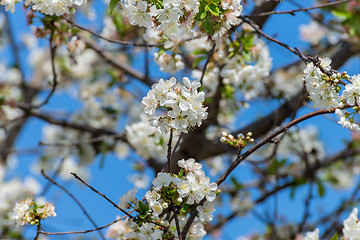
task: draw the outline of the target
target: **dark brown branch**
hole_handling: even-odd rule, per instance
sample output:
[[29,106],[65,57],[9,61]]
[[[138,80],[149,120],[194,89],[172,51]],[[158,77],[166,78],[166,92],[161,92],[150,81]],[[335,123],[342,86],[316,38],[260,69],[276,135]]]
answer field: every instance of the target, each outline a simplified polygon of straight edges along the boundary
[[183,238],[181,234],[181,231],[179,221],[177,214],[177,211],[173,202],[171,203],[172,207],[172,210],[174,215],[175,223],[178,235],[179,240],[182,240]]
[[34,236],[34,240],[38,240],[38,239],[40,235],[41,224],[39,221],[39,224],[37,226],[37,232],[35,238]]
[[[78,201],[76,197],[72,194],[64,187],[59,184],[48,176],[44,171],[45,170],[41,170],[41,174],[49,181],[52,183],[57,186],[69,195],[77,204],[83,212],[84,214],[90,221],[95,228],[98,228],[97,224],[95,222],[87,212],[83,205]],[[102,239],[105,240],[105,238],[101,231],[98,231],[99,234]]]
[[40,113],[20,104],[16,105],[27,114],[45,121],[52,124],[61,126],[66,128],[70,128],[81,131],[86,132],[88,132],[99,135],[118,135],[117,133],[111,130],[102,128],[96,128],[88,125],[69,122],[65,120],[59,120],[52,117],[48,115]]
[[169,141],[167,145],[167,172],[171,171],[170,170],[171,160],[172,150],[171,152],[172,146],[173,132],[173,128],[170,129],[170,134]]
[[[273,0],[269,1],[265,1],[259,6],[255,7],[251,13],[251,15],[255,15],[260,13],[267,12],[271,11],[275,9],[279,3],[279,1],[276,1]],[[269,17],[269,14],[268,16],[264,16],[255,18],[254,20],[257,25],[261,28],[262,28],[264,24],[265,24]]]
[[97,137],[92,138],[88,140],[78,141],[80,142],[62,143],[48,143],[40,141],[39,144],[41,146],[61,147],[75,147],[84,144],[88,144],[101,142],[110,138],[111,139],[119,139],[124,142],[127,142],[127,140],[124,134],[117,134],[113,135],[104,135]]

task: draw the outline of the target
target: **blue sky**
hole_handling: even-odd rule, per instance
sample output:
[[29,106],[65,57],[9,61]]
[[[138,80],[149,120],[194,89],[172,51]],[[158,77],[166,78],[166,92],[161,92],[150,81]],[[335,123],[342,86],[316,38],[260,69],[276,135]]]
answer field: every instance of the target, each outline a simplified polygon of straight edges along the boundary
[[[100,168],[99,157],[90,165],[91,177],[90,184],[105,194],[115,202],[132,187],[127,178],[131,170],[132,163],[125,160],[121,161],[112,154],[107,154],[104,166]],[[89,221],[73,201],[55,186],[47,193],[46,198],[55,203],[56,211],[58,216],[47,220],[44,229],[48,231],[69,231],[89,229],[93,228]],[[99,226],[104,225],[114,220],[117,215],[122,215],[103,199],[74,180],[65,182],[59,181],[64,185],[84,204],[89,213],[96,221]],[[307,23],[311,20],[305,13],[297,13],[295,17],[284,15],[272,16],[265,26],[265,32],[271,35],[277,35],[278,39],[301,49],[306,48],[307,44],[299,40],[298,24]],[[335,152],[343,146],[343,139],[349,139],[350,131],[345,131],[334,122],[323,117],[318,117],[303,124],[310,122],[321,126],[319,135],[325,140],[329,153]],[[252,232],[264,231],[264,227],[255,217],[251,215],[232,222],[225,227],[223,239],[233,239],[237,236]],[[16,144],[17,149],[37,147],[41,137],[41,129],[44,123],[36,119],[31,119],[22,132]],[[301,188],[295,200],[289,200],[289,191],[284,191],[278,196],[282,214],[292,219],[299,219],[299,216],[291,215],[291,210],[301,206],[306,189]],[[60,108],[73,111],[81,107],[80,103],[65,94],[56,94],[51,100],[50,104],[42,109],[47,110]],[[273,60],[274,69],[286,63],[297,60],[296,56],[272,42],[269,46]],[[23,32],[30,32],[25,20],[24,13],[21,7],[17,7],[15,14],[10,14],[11,20],[15,30],[18,43],[19,44]],[[21,155],[16,170],[10,176],[17,175],[22,178],[28,175],[31,164],[38,158],[33,155]],[[260,101],[255,104],[256,108],[246,113],[255,119],[258,112],[265,114],[275,108],[279,104]],[[314,209],[326,204],[327,208],[334,207],[333,194],[340,195],[347,191],[332,190],[327,192],[324,198],[314,204]],[[358,58],[347,63],[341,70],[346,69],[350,75],[360,73],[360,62]],[[248,166],[244,163],[232,175],[240,176],[244,179],[250,178],[248,171]],[[5,48],[0,55],[0,61],[12,62],[9,51]],[[297,8],[285,1],[278,10]],[[99,21],[88,25],[99,32],[101,28]],[[26,229],[29,240],[34,234],[34,226]],[[259,207],[259,210],[272,208],[272,203],[268,202]],[[104,5],[99,0],[95,2],[98,10],[102,12]],[[225,213],[229,211],[229,206],[223,206],[216,213]],[[26,52],[22,52],[22,66],[26,66]],[[54,236],[49,239],[68,239],[68,236]],[[299,1],[305,6],[312,5],[313,1]],[[47,182],[41,176],[36,177],[44,186]],[[134,66],[141,69],[142,61],[135,61]],[[86,24],[80,16],[76,16],[79,23]],[[143,196],[145,191],[141,190],[138,194],[139,199]],[[161,74],[155,68],[154,77]],[[311,109],[304,109],[299,114],[311,111]],[[137,54],[138,58],[142,59],[143,55]],[[97,233],[88,235],[97,237]],[[26,71],[30,70],[26,67]]]

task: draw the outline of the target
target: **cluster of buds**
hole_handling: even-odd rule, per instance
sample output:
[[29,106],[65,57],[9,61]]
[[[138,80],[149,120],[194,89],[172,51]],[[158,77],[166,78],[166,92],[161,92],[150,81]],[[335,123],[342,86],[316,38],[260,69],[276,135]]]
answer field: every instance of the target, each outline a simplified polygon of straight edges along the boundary
[[254,142],[254,140],[252,137],[252,132],[248,132],[245,137],[243,134],[238,134],[236,139],[233,135],[223,132],[221,137],[220,140],[223,143],[228,144],[233,147],[240,149],[242,149],[250,143]]
[[32,225],[39,225],[41,220],[46,218],[50,216],[56,216],[56,214],[54,210],[55,209],[53,205],[47,202],[45,205],[42,205],[38,206],[33,200],[29,199],[26,200],[19,203],[17,203],[13,211],[13,219],[19,224],[24,225],[28,223]]
[[329,76],[325,74],[324,73],[321,77],[323,81],[330,83],[335,87],[336,92],[340,92],[341,88],[342,87],[337,84],[343,80],[341,79],[348,80],[350,79],[350,77],[345,70],[343,73],[338,72],[334,72],[331,76]]

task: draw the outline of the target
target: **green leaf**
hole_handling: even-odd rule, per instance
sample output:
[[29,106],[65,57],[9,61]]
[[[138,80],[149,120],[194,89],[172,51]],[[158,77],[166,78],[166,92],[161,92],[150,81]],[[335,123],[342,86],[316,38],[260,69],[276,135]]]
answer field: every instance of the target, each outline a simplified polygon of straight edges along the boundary
[[212,4],[210,5],[209,6],[209,10],[211,14],[215,16],[219,16],[220,12],[218,6],[213,4]]
[[330,240],[339,240],[339,237],[337,233],[335,233],[331,238]]
[[150,208],[141,201],[139,201],[139,209],[140,215],[144,215],[146,216],[149,209]]
[[274,159],[271,163],[267,170],[268,173],[273,174],[286,163],[287,159],[286,158],[281,160]]
[[109,5],[110,15],[112,13],[117,5],[120,1],[121,0],[111,0]]
[[180,177],[178,178],[182,178],[184,173],[183,174],[183,170],[182,168],[179,172],[178,176]]
[[197,49],[192,53],[195,55],[208,55],[208,51],[204,49]]
[[320,180],[317,180],[316,182],[319,196],[322,197],[324,196],[325,192],[325,188],[323,184]]
[[194,69],[201,61],[202,61],[208,57],[206,56],[199,56],[201,57],[197,57],[194,61],[192,65]]
[[207,14],[207,12],[203,12],[202,14],[201,12],[200,19],[201,20],[202,20],[206,18]]

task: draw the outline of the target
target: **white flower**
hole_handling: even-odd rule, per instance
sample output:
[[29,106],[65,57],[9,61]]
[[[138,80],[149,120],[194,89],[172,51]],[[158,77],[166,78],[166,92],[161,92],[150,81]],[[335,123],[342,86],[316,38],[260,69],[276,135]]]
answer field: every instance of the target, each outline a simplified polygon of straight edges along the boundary
[[144,111],[145,113],[151,115],[149,116],[153,116],[155,113],[156,109],[158,105],[157,100],[155,97],[154,93],[151,91],[150,90],[147,94],[147,96],[143,98],[142,103],[144,107],[145,105]]
[[305,240],[319,240],[319,229],[317,228],[312,232],[307,232],[305,238]]
[[299,26],[300,34],[302,35],[300,35],[303,40],[312,44],[313,45],[314,45],[318,44],[323,37],[324,37],[326,32],[324,28],[316,22],[314,21],[313,21],[309,23],[311,24],[305,25],[307,24],[302,24]]
[[[38,224],[40,220],[44,219],[50,216],[56,217],[55,208],[52,204],[46,202],[46,204],[41,206],[39,200],[37,205],[33,200],[29,199],[26,200],[19,203],[16,203],[15,207],[13,210],[13,218],[16,222],[17,223],[23,225],[27,223],[32,224],[30,225]],[[34,208],[36,204],[37,208]]]
[[343,222],[343,230],[344,237],[343,235],[344,240],[356,240],[360,239],[360,223],[358,217],[358,209],[356,208],[354,208],[347,219]]
[[199,219],[204,222],[208,222],[212,221],[213,216],[212,215],[212,214],[215,210],[214,203],[207,201],[202,205],[204,206],[199,206],[196,208],[198,212]]
[[137,25],[141,27],[147,27],[145,28],[152,26],[152,19],[151,15],[147,12],[147,5],[146,1],[138,1],[136,6],[129,2],[128,3],[123,5],[126,14],[129,19],[130,24],[135,25]]
[[[339,101],[341,100],[341,96],[339,94],[336,90],[334,85],[322,79],[322,78],[327,76],[318,68],[316,68],[312,62],[307,65],[304,71],[304,78],[305,84],[308,91],[315,107],[327,109],[334,108],[339,106]],[[332,59],[326,58],[320,58],[320,64],[324,70],[329,71],[331,68],[330,64]]]
[[120,202],[119,202],[118,206],[123,209],[129,209],[131,207],[130,203],[134,204],[135,208],[138,203],[138,200],[136,198],[136,194],[138,190],[135,188],[133,189],[128,191],[124,196],[120,198]]
[[28,199],[19,203],[16,203],[15,207],[13,211],[13,218],[16,222],[17,223],[23,225],[28,221],[29,211],[28,211],[32,203],[33,203],[32,200]]
[[358,105],[360,105],[360,95],[359,97],[360,91],[360,74],[353,76],[350,81],[353,83],[345,85],[345,89],[342,93],[342,97],[346,99],[347,99],[347,103],[352,106],[356,103]]
[[6,7],[5,6],[5,11],[9,11],[10,9],[11,13],[13,13],[15,12],[15,3],[20,2],[22,2],[22,0],[18,1],[14,0],[1,0],[0,3],[0,5],[5,5]]
[[[184,86],[177,83],[175,78],[165,81],[160,79],[159,83],[154,84],[146,97],[144,97],[142,101],[145,113],[150,117],[150,124],[158,128],[158,132],[165,133],[170,129],[173,129],[179,132],[187,132],[187,129],[196,125],[200,126],[203,120],[207,118],[207,108],[203,107],[204,96],[203,92],[198,93],[197,89],[201,86],[198,82],[192,82],[187,78],[182,79],[186,85]],[[155,115],[156,108],[164,108],[167,110],[166,115],[158,116]]]
[[115,239],[123,239],[123,236],[128,233],[132,232],[134,230],[128,225],[128,221],[125,221],[121,220],[111,225],[109,228],[106,233],[106,237],[108,238]]
[[153,180],[153,184],[155,188],[160,188],[164,186],[165,187],[169,186],[169,184],[173,181],[173,177],[170,174],[161,172],[159,173],[158,173],[157,177]]
[[354,123],[352,119],[351,120],[347,112],[339,109],[336,109],[335,112],[336,114],[340,119],[338,123],[339,124],[344,127],[353,130],[360,130],[360,126],[358,124]]
[[202,168],[202,164],[195,162],[195,159],[191,158],[187,160],[183,159],[178,161],[178,165],[182,168],[183,168],[191,172],[194,172],[201,169]]
[[215,193],[218,187],[216,183],[214,182],[210,183],[210,179],[207,177],[203,177],[205,178],[201,178],[200,182],[201,186],[201,191],[206,197],[207,201],[211,202],[215,200],[216,196],[216,194]]
[[70,14],[71,13],[69,9],[72,5],[72,0],[53,0],[49,1],[39,0],[32,0],[33,5],[32,9],[36,11],[40,11],[42,13],[49,15],[53,15],[60,16],[66,13],[66,14]]

